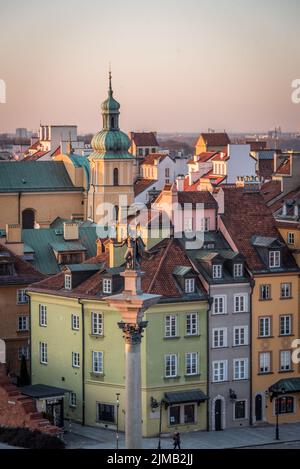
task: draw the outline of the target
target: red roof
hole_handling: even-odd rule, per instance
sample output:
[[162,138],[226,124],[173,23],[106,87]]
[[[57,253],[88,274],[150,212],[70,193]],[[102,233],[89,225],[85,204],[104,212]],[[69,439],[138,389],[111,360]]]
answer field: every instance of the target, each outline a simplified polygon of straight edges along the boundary
[[48,151],[37,151],[37,152],[31,155],[26,156],[23,161],[36,161],[40,159],[42,157],[49,153]]
[[159,153],[151,153],[145,157],[141,162],[140,164],[147,165],[154,165],[157,160],[162,161],[168,156],[167,154]]
[[248,140],[250,141],[246,141],[246,144],[250,144],[250,151],[256,151],[265,150],[267,147],[267,141],[254,141]]
[[290,158],[289,158],[284,161],[283,162],[278,168],[276,172],[276,174],[285,175],[290,175],[291,173],[291,165]]
[[179,204],[190,203],[194,204],[198,203],[202,203],[209,207],[217,208],[217,202],[209,191],[179,191],[178,194],[178,200]]
[[139,179],[135,182],[134,187],[134,195],[136,196],[144,191],[148,188],[150,188],[151,185],[157,182],[157,180],[153,179]]
[[59,145],[54,151],[54,152],[51,153],[51,156],[56,156],[61,154],[61,149]]
[[230,140],[226,132],[220,133],[211,132],[209,133],[201,133],[200,138],[202,137],[204,139],[207,146],[222,146],[226,147],[229,143],[230,145]]
[[14,254],[8,249],[4,245],[0,244],[0,252],[4,253],[8,253],[9,257],[6,259],[13,263],[15,271],[13,275],[0,275],[0,285],[17,284],[29,285],[34,282],[38,282],[46,277],[39,272],[28,262],[24,261],[21,257]]
[[[242,189],[231,189],[224,186],[224,198],[225,212],[222,219],[239,252],[246,258],[249,268],[255,270],[265,269],[265,266],[255,247],[252,244],[252,237],[256,235],[260,236],[273,237],[277,239],[282,240],[280,233],[277,229],[275,220],[269,207],[267,206],[261,193],[257,192],[247,192]],[[285,256],[286,265],[294,267],[296,263],[286,249]]]
[[216,156],[213,156],[212,160],[215,161],[225,161],[229,159],[227,158],[229,158],[227,153],[223,152],[223,156],[221,158],[221,152],[219,152],[214,155]]
[[281,182],[279,181],[272,180],[262,185],[261,189],[261,193],[266,203],[270,202],[273,199],[279,195],[280,195],[281,191]]
[[286,200],[293,199],[299,199],[300,197],[300,185],[298,188],[284,195],[274,202],[270,204],[271,209],[273,213],[279,209],[283,204]]
[[200,182],[199,179],[192,183],[192,185],[189,185],[189,176],[186,176],[184,180],[184,191],[196,191],[198,187]]
[[136,146],[151,146],[155,147],[159,146],[159,145],[157,141],[156,136],[154,132],[130,132],[130,139],[134,142]]
[[273,160],[267,159],[260,159],[258,163],[258,174],[259,176],[264,178],[265,179],[270,179],[273,173],[274,169],[274,164]]

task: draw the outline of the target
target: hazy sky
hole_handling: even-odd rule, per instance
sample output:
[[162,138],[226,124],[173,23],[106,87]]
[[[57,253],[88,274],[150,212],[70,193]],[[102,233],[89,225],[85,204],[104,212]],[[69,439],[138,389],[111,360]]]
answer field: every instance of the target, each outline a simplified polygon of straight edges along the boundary
[[300,0],[43,0],[0,0],[0,78],[5,80],[7,87],[7,104],[0,104],[0,131],[10,131],[18,127],[37,128],[39,123],[78,124],[80,132],[95,131],[101,127],[100,103],[106,98],[108,63],[112,64],[114,96],[121,102],[121,127],[125,130],[198,131],[210,128],[229,131],[266,130],[281,125],[284,130],[300,129],[300,104],[296,105],[291,103],[291,81],[300,77]]

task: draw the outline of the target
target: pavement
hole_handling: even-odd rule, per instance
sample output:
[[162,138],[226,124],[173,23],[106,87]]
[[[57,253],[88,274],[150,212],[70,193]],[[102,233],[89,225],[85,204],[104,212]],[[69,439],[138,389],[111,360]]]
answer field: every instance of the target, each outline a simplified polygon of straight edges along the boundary
[[[300,448],[300,423],[280,424],[280,441],[275,441],[275,425],[270,425],[234,428],[218,432],[207,432],[201,431],[185,433],[181,433],[181,445],[182,449],[213,449],[262,447],[270,445],[273,447],[285,447],[285,443],[293,443],[294,448]],[[64,434],[64,438],[68,449],[116,449],[116,432],[95,427],[81,426],[80,424],[72,423],[71,431]],[[158,438],[143,438],[143,449],[157,449]],[[172,442],[170,436],[166,437],[162,435],[161,444],[161,448],[168,450],[172,449]],[[124,449],[125,445],[124,434],[120,432],[119,439],[119,448]]]

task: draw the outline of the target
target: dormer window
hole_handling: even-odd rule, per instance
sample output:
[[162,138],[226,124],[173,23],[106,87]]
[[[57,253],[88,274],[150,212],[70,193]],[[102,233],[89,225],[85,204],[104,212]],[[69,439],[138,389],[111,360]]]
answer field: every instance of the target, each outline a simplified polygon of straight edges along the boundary
[[65,274],[64,280],[65,284],[65,289],[67,290],[71,290],[72,288],[72,276],[69,274]]
[[213,266],[213,275],[212,275],[214,279],[217,279],[222,278],[222,265],[220,264],[216,264],[214,265]]
[[104,279],[103,280],[103,293],[109,294],[112,293],[112,279],[108,279],[106,278]]
[[278,251],[269,251],[269,267],[271,268],[275,268],[280,267],[280,251],[276,250]]
[[195,279],[193,278],[188,278],[190,279],[185,279],[185,293],[194,293],[195,289]]
[[242,277],[243,275],[243,264],[239,263],[235,263],[237,264],[234,264],[234,277]]

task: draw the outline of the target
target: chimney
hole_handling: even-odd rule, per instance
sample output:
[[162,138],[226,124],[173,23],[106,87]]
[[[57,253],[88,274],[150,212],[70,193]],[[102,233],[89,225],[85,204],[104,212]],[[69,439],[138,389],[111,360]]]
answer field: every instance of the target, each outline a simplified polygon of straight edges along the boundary
[[185,177],[181,175],[180,175],[176,178],[176,182],[177,190],[180,191],[184,191],[184,181]]
[[78,240],[79,238],[79,228],[78,223],[74,222],[65,222],[63,225],[64,235],[63,233],[64,239],[65,241]]
[[14,254],[19,255],[23,255],[24,253],[24,246],[22,242],[22,230],[20,225],[18,224],[7,224],[6,227],[6,245]]
[[282,216],[286,216],[287,214],[287,205],[285,201],[282,207]]

